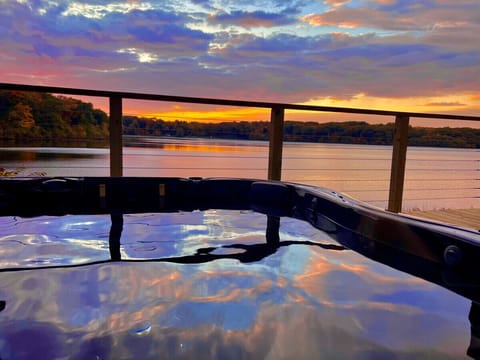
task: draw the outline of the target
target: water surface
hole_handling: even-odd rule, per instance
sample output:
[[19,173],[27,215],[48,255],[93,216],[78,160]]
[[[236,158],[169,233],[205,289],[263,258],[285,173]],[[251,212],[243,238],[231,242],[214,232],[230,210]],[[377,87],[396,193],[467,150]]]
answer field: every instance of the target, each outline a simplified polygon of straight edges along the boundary
[[[326,234],[299,220],[281,219],[280,246],[269,252],[265,242],[266,216],[248,211],[208,211],[188,213],[124,215],[124,226],[120,241],[121,262],[110,262],[109,242],[110,216],[71,216],[30,218],[4,217],[0,223],[0,269],[27,268],[31,270],[1,272],[0,277],[0,301],[4,301],[5,309],[0,312],[0,358],[5,359],[159,359],[320,359],[343,358],[381,359],[388,358],[465,358],[470,341],[470,325],[468,318],[471,302],[443,288],[377,263],[341,246]],[[182,264],[178,259],[191,259],[192,255],[198,260]],[[254,258],[241,256],[248,252],[261,256]],[[44,268],[59,265],[78,266],[67,268]],[[150,260],[146,262],[127,262],[132,260]]]

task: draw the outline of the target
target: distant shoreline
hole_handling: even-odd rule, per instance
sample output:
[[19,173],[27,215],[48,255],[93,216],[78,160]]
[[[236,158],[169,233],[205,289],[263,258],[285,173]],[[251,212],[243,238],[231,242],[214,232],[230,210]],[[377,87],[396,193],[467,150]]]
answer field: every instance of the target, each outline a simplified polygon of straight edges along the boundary
[[[47,146],[88,147],[95,146],[108,147],[109,137],[109,117],[104,111],[94,108],[92,104],[77,99],[29,92],[0,91],[0,146]],[[170,121],[126,115],[122,119],[122,130],[124,135],[163,137],[244,140],[269,141],[271,121],[229,121],[213,123],[178,120]],[[392,145],[395,123],[373,124],[362,121],[351,121],[322,123],[310,121],[297,121],[285,120],[283,125],[284,141],[289,142],[307,143],[375,145]],[[414,127],[410,125],[408,146],[460,148],[480,148],[480,129],[463,127],[455,128],[446,127],[440,128]]]

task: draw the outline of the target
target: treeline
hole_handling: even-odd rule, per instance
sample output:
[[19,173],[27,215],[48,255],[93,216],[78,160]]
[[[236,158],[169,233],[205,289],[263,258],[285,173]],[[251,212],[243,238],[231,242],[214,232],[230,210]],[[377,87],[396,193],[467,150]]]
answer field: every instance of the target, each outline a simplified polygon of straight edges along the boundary
[[96,138],[100,139],[108,137],[108,117],[106,113],[98,109],[94,109],[92,104],[83,102],[73,98],[42,93],[0,90],[0,138],[21,140],[36,139],[60,139],[64,138],[77,139],[89,139]]
[[[179,121],[166,121],[159,119],[150,119],[128,116],[123,119],[123,130],[125,135],[169,136],[178,137],[194,137],[251,140],[268,140],[269,128],[269,122],[264,121],[248,122],[244,121],[236,122],[207,123]],[[321,123],[310,122],[286,121],[284,127],[284,140],[296,142],[342,143],[349,144],[392,145],[394,127],[394,123],[384,124],[369,124],[361,121]],[[453,128],[447,127],[439,128],[409,127],[409,145],[416,146],[480,148],[480,129],[464,128]]]
[[[92,104],[68,97],[41,93],[12,91],[2,90],[0,94],[0,139],[26,143],[40,139],[44,140],[53,139],[57,142],[68,139],[108,139],[108,129],[109,123],[107,114],[101,110],[94,108]],[[125,135],[134,135],[211,138],[246,140],[268,140],[270,123],[266,121],[248,122],[244,121],[212,123],[178,121],[168,121],[130,116],[123,116],[123,131]],[[326,123],[286,121],[284,129],[284,141],[302,142],[345,143],[379,145],[391,145],[393,136],[393,124],[370,124],[358,121],[335,123]],[[480,129],[464,128],[437,128],[409,127],[409,144],[417,146],[480,148]]]

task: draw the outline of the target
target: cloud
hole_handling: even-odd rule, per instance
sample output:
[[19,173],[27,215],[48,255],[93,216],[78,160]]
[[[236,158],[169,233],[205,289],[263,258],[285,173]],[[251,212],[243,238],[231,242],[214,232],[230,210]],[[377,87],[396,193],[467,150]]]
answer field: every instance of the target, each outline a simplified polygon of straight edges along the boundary
[[224,12],[210,15],[208,18],[208,23],[215,25],[229,26],[234,25],[249,29],[256,27],[273,27],[283,25],[292,24],[297,21],[292,15],[287,12],[277,13],[270,13],[263,11],[245,12],[247,11],[234,11],[230,13]]
[[409,1],[402,1],[391,4],[387,3],[377,4],[371,3],[370,6],[356,7],[345,6],[337,7],[321,13],[314,13],[303,16],[300,20],[314,26],[334,26],[350,28],[367,28],[383,30],[428,32],[438,29],[456,29],[465,27],[478,26],[480,18],[480,5],[473,6],[469,5],[465,6],[457,3],[446,4],[436,7],[432,7],[429,1],[425,2]]
[[330,11],[319,14],[310,14],[302,17],[301,20],[313,26],[336,26],[342,28],[373,28],[385,30],[396,30],[400,31],[407,30],[423,31],[428,29],[431,25],[427,23],[423,23],[416,18],[408,14],[400,15],[396,15],[390,12],[367,8],[356,8],[343,7],[337,8]]
[[426,106],[443,107],[454,107],[465,106],[466,104],[458,102],[429,102],[431,103],[427,103]]
[[325,0],[324,3],[330,5],[334,7],[337,7],[342,6],[352,1],[350,0]]
[[[94,1],[82,2],[85,12],[74,12],[72,6],[40,1],[27,3],[0,0],[0,23],[2,54],[2,81],[79,87],[253,100],[306,103],[311,100],[328,98],[355,99],[359,94],[380,99],[427,97],[440,100],[421,101],[421,105],[433,103],[471,104],[467,101],[449,100],[441,96],[448,94],[478,94],[478,79],[480,75],[480,53],[476,36],[479,32],[480,12],[472,11],[476,3],[440,0],[421,3],[414,1],[376,1],[367,3],[346,2],[336,7],[308,3],[264,0],[257,2],[243,0],[234,3],[221,0],[165,1],[160,8],[156,2]],[[394,108],[396,103],[392,101],[384,106]],[[317,11],[313,14],[306,14],[313,9]]]
[[[192,30],[183,25],[190,19],[185,16],[181,16],[158,10],[142,10],[134,9],[124,13],[113,11],[107,13],[100,19],[77,15],[69,15],[59,9],[51,9],[46,15],[42,15],[24,6],[11,7],[12,14],[31,21],[25,22],[11,21],[5,28],[5,33],[13,43],[28,44],[32,49],[26,53],[57,58],[75,56],[90,56],[96,62],[101,62],[104,57],[111,57],[113,62],[116,53],[120,50],[126,48],[138,48],[140,52],[151,53],[159,58],[171,58],[177,56],[192,56],[207,51],[212,36],[197,30]],[[13,50],[18,46],[14,45]]]
[[[442,50],[434,46],[421,44],[391,44],[378,41],[378,37],[371,35],[357,37],[332,35],[308,37],[301,37],[293,35],[279,34],[265,38],[243,35],[231,36],[220,50],[203,60],[207,64],[221,64],[223,68],[231,70],[240,78],[249,80],[253,77],[257,88],[262,86],[274,96],[286,98],[290,101],[299,101],[299,98],[316,94],[343,96],[363,93],[373,96],[383,96],[387,94],[394,97],[411,96],[415,94],[426,96],[436,94],[446,89],[458,91],[475,91],[475,80],[480,68],[474,63],[480,61],[480,52],[461,54]],[[459,62],[463,65],[458,67]]]
[[68,16],[81,16],[89,18],[100,19],[112,13],[127,13],[134,10],[141,10],[143,11],[152,9],[152,5],[148,3],[144,3],[139,1],[128,1],[124,3],[105,3],[101,2],[98,4],[75,2],[69,3],[68,7],[64,11],[61,15]]

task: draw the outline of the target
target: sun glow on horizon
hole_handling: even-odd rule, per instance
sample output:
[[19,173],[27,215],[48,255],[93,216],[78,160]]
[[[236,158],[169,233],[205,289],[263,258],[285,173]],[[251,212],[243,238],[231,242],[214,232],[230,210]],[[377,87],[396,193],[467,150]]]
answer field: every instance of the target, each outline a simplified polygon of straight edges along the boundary
[[[304,105],[324,106],[344,108],[371,109],[380,110],[447,114],[451,112],[474,115],[476,111],[480,111],[480,94],[465,93],[456,95],[424,97],[393,98],[373,97],[362,94],[358,94],[347,99],[341,99],[333,97],[318,98],[299,104]],[[254,108],[216,107],[208,106],[201,108],[196,105],[183,104],[174,106],[165,110],[153,111],[143,108],[139,103],[137,107],[129,108],[126,113],[141,117],[171,121],[203,122],[214,123],[233,121],[270,121],[270,109]],[[372,123],[384,123],[390,121],[383,116],[353,115],[355,114],[308,111],[286,110],[285,120],[298,121],[317,121],[321,122],[342,121],[366,121]],[[440,121],[437,126],[445,126],[446,122]],[[478,127],[472,123],[467,126]]]
[[195,109],[189,109],[183,106],[170,110],[162,111],[151,113],[143,113],[138,115],[143,117],[160,119],[168,121],[174,121],[176,120],[192,122],[203,122],[212,123],[228,121],[268,121],[270,117],[269,109],[251,108],[231,108],[229,109],[221,108],[201,110]]
[[313,99],[301,104],[308,105],[360,108],[369,109],[412,112],[439,113],[443,113],[453,111],[460,111],[472,109],[480,109],[480,94],[467,93],[463,94],[422,97],[413,97],[395,98],[371,97],[361,93],[347,99],[341,99],[333,97],[328,97]]

